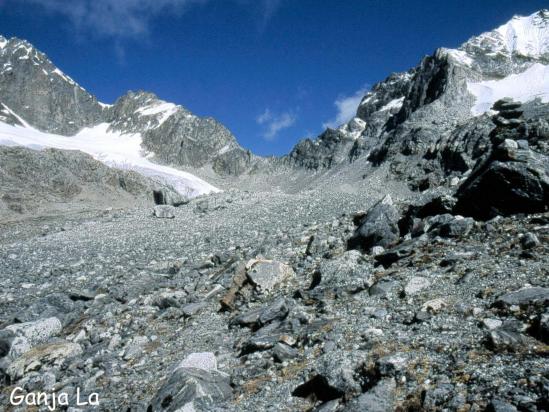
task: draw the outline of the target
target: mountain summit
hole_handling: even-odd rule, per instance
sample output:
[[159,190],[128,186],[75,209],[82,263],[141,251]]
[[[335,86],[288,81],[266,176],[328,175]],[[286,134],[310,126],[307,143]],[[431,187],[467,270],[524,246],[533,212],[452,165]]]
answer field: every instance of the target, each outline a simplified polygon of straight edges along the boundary
[[403,73],[395,73],[375,85],[362,99],[352,120],[336,129],[328,129],[315,140],[307,139],[297,144],[286,159],[291,164],[306,168],[323,169],[364,159],[377,163],[387,160],[394,160],[399,154],[416,156],[420,158],[436,145],[439,138],[450,134],[475,117],[487,112],[495,101],[504,97],[509,97],[522,102],[539,101],[549,103],[549,11],[543,10],[526,17],[513,17],[510,21],[496,29],[472,38],[456,49],[439,48],[432,55],[424,57],[419,65]]
[[[363,98],[353,119],[335,129],[328,129],[316,139],[307,139],[298,143],[289,154],[280,158],[263,159],[242,148],[228,129],[213,118],[196,116],[181,106],[166,102],[147,92],[129,92],[111,105],[103,104],[55,66],[46,56],[24,40],[0,38],[0,114],[3,123],[29,127],[41,132],[73,137],[74,149],[83,130],[92,130],[108,140],[117,136],[133,136],[147,165],[156,164],[190,169],[216,180],[221,176],[239,176],[251,174],[293,173],[292,170],[333,170],[337,168],[400,162],[400,156],[414,156],[421,159],[436,147],[439,139],[450,135],[477,116],[487,113],[496,100],[507,97],[523,102],[549,100],[549,11],[543,10],[526,17],[516,17],[494,30],[472,38],[456,49],[439,48],[432,55],[424,57],[418,65],[403,73],[395,73],[375,85]],[[91,154],[99,158],[113,158],[96,150]],[[35,144],[46,146],[54,140],[45,138]],[[111,165],[132,164],[129,160],[123,158]],[[188,193],[201,194],[203,190],[193,187]],[[8,140],[13,144],[18,140],[11,136]],[[293,180],[282,179],[280,185]]]

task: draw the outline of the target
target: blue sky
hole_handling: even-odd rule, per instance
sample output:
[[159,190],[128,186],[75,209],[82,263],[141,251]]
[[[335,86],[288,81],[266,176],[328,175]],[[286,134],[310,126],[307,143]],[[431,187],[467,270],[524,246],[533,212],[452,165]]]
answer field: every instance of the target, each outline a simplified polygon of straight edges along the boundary
[[111,103],[128,90],[145,90],[154,92],[161,98],[184,106],[198,115],[215,117],[229,128],[243,146],[263,155],[287,153],[299,139],[318,135],[326,124],[334,124],[345,118],[356,102],[370,86],[395,71],[403,71],[417,64],[423,55],[430,54],[439,46],[456,47],[470,37],[504,23],[515,14],[529,14],[547,6],[547,0],[462,0],[456,1],[322,0],[0,0],[0,33],[7,37],[15,36],[27,39],[51,58],[55,64],[103,102]]

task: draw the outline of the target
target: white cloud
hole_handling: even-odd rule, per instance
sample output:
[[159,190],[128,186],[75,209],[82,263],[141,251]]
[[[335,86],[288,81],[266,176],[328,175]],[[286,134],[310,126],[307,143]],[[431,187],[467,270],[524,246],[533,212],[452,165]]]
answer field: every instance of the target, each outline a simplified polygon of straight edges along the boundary
[[[90,35],[97,37],[123,39],[129,39],[143,37],[149,34],[149,28],[151,20],[163,14],[171,13],[182,14],[190,7],[194,5],[223,0],[7,0],[6,3],[21,3],[40,7],[47,12],[63,16],[67,19],[79,34]],[[232,0],[238,5],[249,12],[258,13],[257,22],[258,26],[263,29],[279,8],[282,0]],[[0,9],[4,2],[0,0]]]
[[25,3],[39,6],[49,12],[61,15],[67,18],[77,31],[81,33],[90,33],[98,37],[133,38],[143,36],[148,34],[150,20],[164,12],[180,13],[185,11],[190,5],[202,3],[208,0],[17,0]]
[[362,99],[366,93],[369,87],[363,87],[350,96],[341,96],[333,103],[337,108],[337,113],[335,117],[327,122],[323,123],[323,128],[336,128],[352,119],[356,114],[357,109]]
[[271,141],[275,139],[278,133],[282,130],[290,127],[295,124],[297,118],[293,113],[287,112],[282,113],[278,114],[272,113],[270,109],[266,109],[265,111],[256,118],[256,122],[260,125],[264,126],[263,137],[266,140]]
[[261,29],[264,29],[267,24],[274,15],[278,10],[281,4],[281,0],[262,0],[258,3],[260,3],[262,20],[260,26]]

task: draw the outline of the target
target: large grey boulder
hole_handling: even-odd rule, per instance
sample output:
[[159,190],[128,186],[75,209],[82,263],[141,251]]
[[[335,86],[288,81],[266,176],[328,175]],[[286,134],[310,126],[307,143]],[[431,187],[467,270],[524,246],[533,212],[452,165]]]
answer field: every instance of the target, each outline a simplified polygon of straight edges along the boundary
[[41,319],[36,321],[10,325],[0,332],[0,343],[1,351],[5,354],[2,356],[7,356],[13,359],[27,352],[37,345],[45,343],[51,338],[58,335],[62,330],[62,325],[59,319],[55,317]]
[[526,162],[516,161],[505,162],[497,161],[490,162],[485,168],[480,170],[461,186],[457,195],[458,199],[455,211],[460,214],[484,220],[489,219],[497,215],[510,215],[520,213],[536,213],[543,212],[549,209],[549,172],[548,168],[549,160],[544,156],[530,152],[531,160]]
[[279,284],[288,278],[294,275],[293,269],[288,265],[282,262],[272,260],[256,259],[252,259],[247,262],[246,267],[246,274],[248,279],[258,292],[266,293],[271,291]]
[[[521,213],[537,213],[549,210],[549,158],[542,153],[531,150],[527,141],[529,126],[524,120],[516,118],[499,120],[497,115],[494,119],[496,127],[490,134],[492,146],[490,151],[476,166],[472,173],[459,188],[456,195],[458,201],[454,209],[456,213],[484,220],[489,219],[497,215],[509,215]],[[522,113],[514,115],[520,117]],[[515,122],[510,125],[511,119]]]
[[549,288],[539,287],[531,287],[525,288],[504,294],[497,298],[494,303],[494,307],[501,308],[507,308],[514,305],[523,307],[533,305],[539,303],[543,305],[549,304]]
[[158,205],[154,207],[153,211],[153,215],[158,218],[168,219],[172,219],[175,218],[175,210],[174,206],[168,205]]
[[217,363],[213,353],[192,353],[181,362],[158,391],[151,401],[147,410],[156,412],[197,411],[209,411],[216,405],[229,399],[232,395],[232,389],[229,384],[229,376],[217,370]]
[[399,239],[399,230],[398,223],[400,215],[394,205],[390,195],[387,195],[370,209],[360,223],[358,228],[349,240],[347,245],[349,249],[358,249],[368,251],[375,246],[389,247],[397,243]]
[[356,371],[364,361],[364,354],[358,351],[342,352],[333,352],[326,354],[315,363],[314,369],[310,371],[310,378],[293,390],[292,396],[307,398],[312,397],[325,402],[361,392],[361,386]]
[[450,214],[443,214],[445,215],[440,215],[427,219],[427,233],[432,236],[439,236],[449,238],[455,238],[465,236],[470,232],[474,225],[474,220],[471,218],[464,218],[458,215],[454,216]]
[[357,411],[380,412],[394,412],[396,387],[396,383],[394,378],[387,378],[380,381],[372,388],[365,393],[356,398],[355,398],[348,403],[343,411],[348,412]]

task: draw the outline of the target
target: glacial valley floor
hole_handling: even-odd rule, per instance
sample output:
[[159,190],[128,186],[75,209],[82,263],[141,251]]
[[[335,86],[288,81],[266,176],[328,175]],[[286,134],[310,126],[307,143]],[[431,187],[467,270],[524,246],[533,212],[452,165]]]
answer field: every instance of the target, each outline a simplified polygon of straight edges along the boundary
[[[54,317],[59,319],[62,328],[11,364],[0,364],[0,411],[26,410],[9,405],[9,395],[15,384],[29,391],[51,390],[99,394],[100,406],[92,410],[117,411],[145,411],[177,365],[191,353],[213,352],[218,370],[228,378],[232,394],[202,410],[258,411],[421,410],[483,411],[489,404],[514,405],[526,411],[549,409],[548,313],[544,302],[549,301],[549,214],[511,217],[476,223],[468,235],[458,239],[427,235],[406,242],[402,256],[385,268],[371,256],[346,250],[346,241],[354,232],[353,214],[366,210],[381,196],[317,191],[292,194],[229,190],[176,208],[174,219],[155,218],[149,208],[109,210],[26,220],[0,224],[0,327]],[[238,281],[239,272],[254,259],[281,262],[292,270],[270,273],[277,285],[262,290],[248,278]],[[540,241],[525,248],[521,240],[527,232]],[[52,344],[65,349],[62,354],[52,352]],[[380,409],[364,409],[375,404]]]

